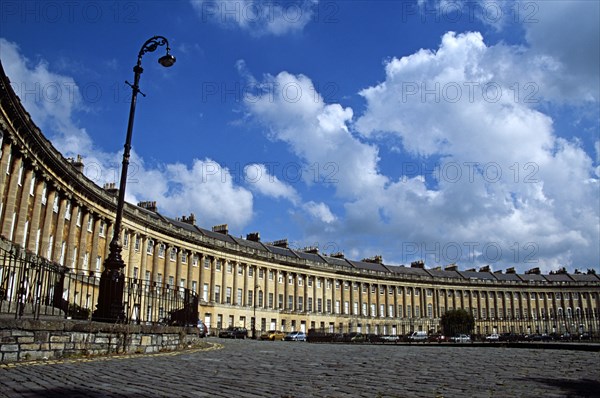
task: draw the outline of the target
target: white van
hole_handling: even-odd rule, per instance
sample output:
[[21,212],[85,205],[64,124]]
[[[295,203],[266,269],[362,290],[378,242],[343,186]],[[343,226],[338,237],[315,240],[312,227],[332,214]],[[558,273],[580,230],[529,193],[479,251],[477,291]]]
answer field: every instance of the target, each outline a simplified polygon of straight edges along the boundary
[[427,340],[428,337],[427,332],[423,331],[415,331],[409,335],[409,341],[419,341],[423,342]]

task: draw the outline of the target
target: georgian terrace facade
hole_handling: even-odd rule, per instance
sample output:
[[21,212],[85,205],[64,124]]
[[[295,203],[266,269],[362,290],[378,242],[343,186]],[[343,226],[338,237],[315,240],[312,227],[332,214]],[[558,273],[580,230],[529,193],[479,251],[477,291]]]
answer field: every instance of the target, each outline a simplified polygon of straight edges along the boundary
[[[478,270],[460,270],[454,266],[427,270],[421,261],[406,267],[383,264],[379,256],[359,261],[347,259],[341,254],[323,255],[313,248],[292,250],[285,240],[269,243],[260,242],[259,233],[251,233],[244,239],[229,234],[226,225],[216,226],[209,230],[197,226],[193,215],[173,219],[159,214],[155,202],[144,202],[137,205],[125,204],[122,241],[126,276],[190,288],[200,296],[199,315],[212,331],[232,325],[251,328],[255,319],[257,330],[277,329],[286,331],[318,328],[328,331],[357,331],[380,334],[405,334],[415,330],[438,330],[440,317],[447,310],[461,308],[473,313],[476,319],[476,333],[507,332],[528,333],[599,332],[600,278],[593,273],[579,274],[557,273],[543,276],[537,269],[519,275],[510,269],[505,272],[491,272],[485,267]],[[4,71],[0,66],[0,235],[34,253],[67,267],[74,273],[100,275],[112,235],[117,196],[114,185],[100,187],[84,176],[83,159],[65,159],[50,143],[31,119],[12,89]],[[92,310],[97,304],[84,299],[85,305]]]

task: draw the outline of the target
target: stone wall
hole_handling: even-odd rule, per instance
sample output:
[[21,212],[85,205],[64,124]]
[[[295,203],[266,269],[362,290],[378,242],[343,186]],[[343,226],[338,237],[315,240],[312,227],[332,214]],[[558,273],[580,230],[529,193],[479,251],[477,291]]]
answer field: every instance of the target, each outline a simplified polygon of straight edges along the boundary
[[103,355],[122,353],[138,353],[143,354],[177,350],[200,341],[196,328],[185,328],[161,326],[109,324],[85,321],[57,320],[0,319],[0,362],[4,363],[34,360],[56,359],[69,357]]

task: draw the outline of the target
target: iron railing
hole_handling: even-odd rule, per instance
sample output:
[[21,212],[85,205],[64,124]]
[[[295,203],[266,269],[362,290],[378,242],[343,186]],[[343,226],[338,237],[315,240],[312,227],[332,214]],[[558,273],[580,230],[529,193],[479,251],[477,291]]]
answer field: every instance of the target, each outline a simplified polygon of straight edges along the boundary
[[[24,250],[20,247],[2,239],[0,243],[0,315],[9,315],[15,319],[22,318],[40,319],[50,317],[73,319],[90,320],[98,298],[100,277],[81,270],[73,270]],[[134,278],[125,278],[125,285],[123,297],[126,318],[124,322],[135,324],[156,324],[184,326],[189,325],[196,326],[198,321],[198,295],[191,290],[158,282],[149,282]]]

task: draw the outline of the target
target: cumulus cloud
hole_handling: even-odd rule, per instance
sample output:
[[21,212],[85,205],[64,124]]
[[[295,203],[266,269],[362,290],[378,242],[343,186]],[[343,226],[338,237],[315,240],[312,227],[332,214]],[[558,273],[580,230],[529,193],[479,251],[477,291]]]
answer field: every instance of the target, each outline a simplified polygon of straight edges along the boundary
[[300,199],[296,190],[291,186],[280,180],[274,175],[270,173],[267,167],[263,164],[250,164],[245,166],[244,171],[244,177],[250,189],[256,192],[269,197],[286,199],[296,206]]
[[86,130],[75,125],[71,116],[76,111],[80,109],[81,97],[78,86],[72,78],[51,71],[47,63],[43,60],[33,62],[20,54],[20,49],[16,44],[0,37],[0,46],[2,53],[3,66],[11,81],[11,87],[20,98],[22,103],[34,120],[41,124],[41,127],[51,129],[55,132],[56,145],[69,152],[88,151],[92,147],[92,142]]
[[191,4],[203,22],[211,21],[226,27],[237,27],[255,36],[271,35],[280,36],[301,31],[311,21],[319,0],[308,0],[285,2],[275,2],[252,0],[191,0]]
[[260,121],[266,125],[272,138],[288,143],[293,152],[297,155],[308,165],[315,165],[324,181],[335,187],[337,193],[343,197],[352,198],[368,187],[376,188],[386,182],[387,178],[377,173],[378,150],[375,146],[364,143],[352,135],[348,128],[348,123],[352,120],[353,112],[351,108],[345,108],[338,104],[326,104],[308,77],[303,75],[294,75],[287,72],[282,72],[275,76],[267,75],[261,83],[264,90],[263,94],[246,102],[247,106]]
[[303,205],[305,211],[313,217],[326,224],[330,224],[336,220],[336,218],[329,208],[325,203],[317,203],[313,201],[309,201]]
[[543,1],[539,2],[504,0],[441,0],[419,0],[418,5],[404,4],[404,17],[420,18],[424,22],[441,22],[452,23],[477,21],[499,32],[516,26],[524,31],[529,51],[521,58],[521,63],[512,65],[507,71],[518,72],[521,79],[527,78],[539,88],[535,94],[540,98],[555,101],[578,103],[597,102],[600,98],[600,76],[597,72],[600,68],[600,25],[597,18],[600,13],[600,2],[583,0],[563,1]]
[[576,0],[574,1],[555,1],[535,2],[535,23],[523,23],[526,33],[526,38],[535,53],[541,56],[549,56],[558,64],[557,68],[562,78],[554,80],[556,95],[575,101],[580,100],[597,102],[600,98],[600,76],[598,72],[600,68],[600,25],[597,20],[600,13],[600,2]]
[[[233,228],[242,228],[251,221],[253,214],[253,194],[245,188],[235,185],[229,170],[211,159],[193,159],[191,166],[180,163],[159,165],[148,165],[140,155],[133,150],[131,154],[126,200],[131,203],[146,200],[157,201],[160,213],[173,217],[194,213],[202,225],[212,225],[227,223]],[[94,146],[87,132],[76,124],[76,112],[82,107],[77,83],[70,77],[54,73],[50,65],[43,61],[33,63],[21,54],[16,44],[0,39],[2,51],[2,63],[14,89],[34,121],[62,154],[67,157],[83,156],[86,176],[101,186],[107,182],[118,182],[122,153],[110,153]],[[58,87],[64,91],[58,92]]]
[[[416,258],[424,258],[428,264],[456,262],[516,266],[520,271],[536,265],[547,271],[563,266],[571,268],[593,265],[598,257],[598,178],[594,174],[594,162],[577,142],[557,138],[551,117],[536,109],[537,102],[531,101],[529,79],[514,80],[525,68],[521,59],[526,49],[499,44],[487,46],[481,34],[474,32],[460,34],[450,33],[444,35],[438,50],[421,50],[409,56],[391,59],[386,65],[384,82],[360,91],[367,103],[366,111],[355,120],[352,109],[325,103],[307,76],[281,72],[275,76],[267,75],[262,82],[266,93],[246,105],[272,138],[287,143],[293,153],[308,164],[334,162],[339,169],[333,189],[343,203],[344,217],[314,219],[324,227],[319,240],[343,239],[356,252],[356,247],[379,247],[388,262],[404,263]],[[405,155],[439,159],[432,186],[423,175],[392,178],[379,171],[380,154],[377,144],[389,136],[400,137]],[[545,72],[533,59],[528,66],[541,76]],[[358,249],[358,253],[366,257],[374,254]],[[319,234],[314,226],[311,238]]]
[[[427,156],[440,156],[442,173],[438,175],[439,185],[434,201],[425,209],[429,222],[448,236],[463,242],[498,242],[506,253],[510,248],[529,244],[537,262],[547,268],[588,262],[598,258],[598,229],[599,216],[597,206],[598,180],[594,176],[593,161],[578,143],[556,138],[551,117],[535,109],[535,105],[515,96],[514,76],[520,76],[522,49],[503,45],[487,46],[479,33],[446,33],[437,51],[422,50],[409,56],[389,61],[386,66],[386,81],[361,92],[367,102],[367,111],[356,122],[357,129],[366,136],[394,135],[401,138],[404,148],[410,153]],[[512,255],[504,259],[523,260],[524,253],[518,256]],[[386,191],[406,190],[392,185]],[[407,207],[421,207],[410,202]],[[425,240],[428,233],[418,233]]]

